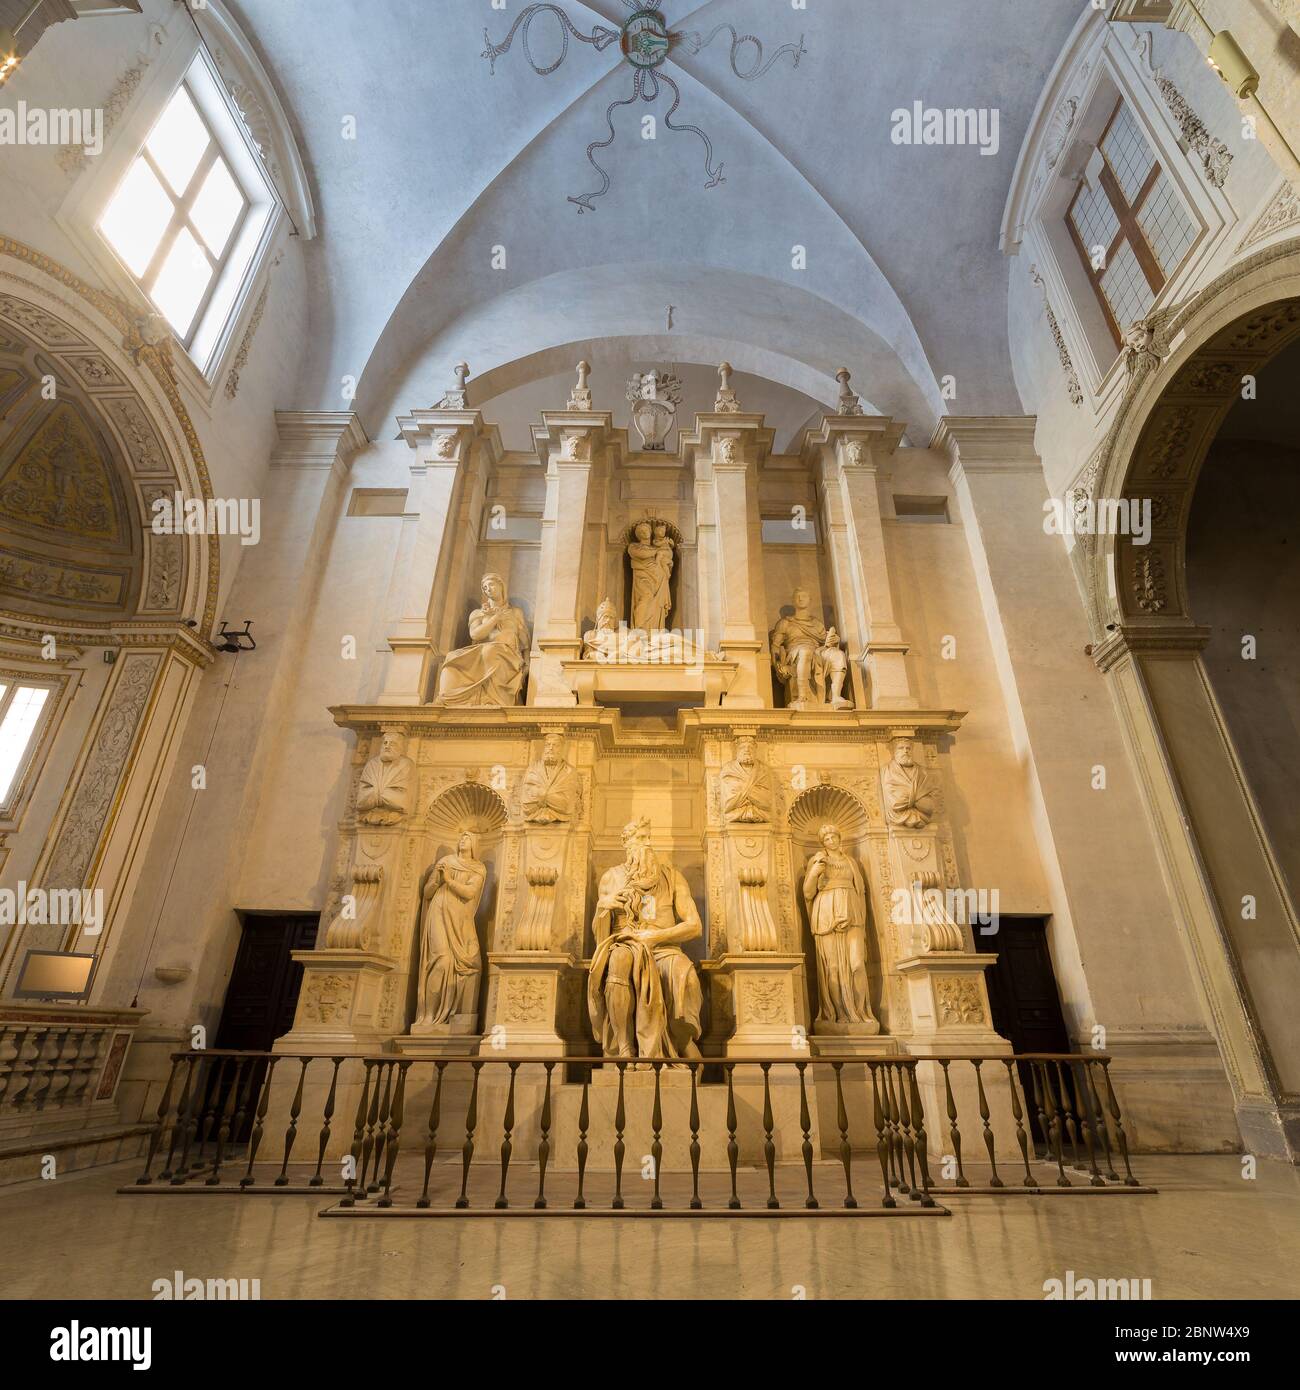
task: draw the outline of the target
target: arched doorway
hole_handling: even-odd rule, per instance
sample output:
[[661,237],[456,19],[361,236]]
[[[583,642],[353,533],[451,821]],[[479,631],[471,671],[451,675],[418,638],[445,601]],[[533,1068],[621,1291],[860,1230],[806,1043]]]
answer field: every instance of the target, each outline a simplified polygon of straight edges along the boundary
[[[1300,253],[1293,242],[1246,259],[1181,307],[1148,320],[1146,345],[1128,350],[1130,383],[1092,471],[1091,500],[1127,503],[1130,518],[1150,517],[1150,532],[1088,537],[1076,551],[1096,639],[1093,656],[1108,676],[1156,834],[1167,883],[1234,1091],[1238,1124],[1249,1152],[1300,1157],[1300,1021],[1300,935],[1294,902],[1263,811],[1275,794],[1254,750],[1243,753],[1212,672],[1221,657],[1226,625],[1235,622],[1226,589],[1205,597],[1234,554],[1251,553],[1252,536],[1219,535],[1217,559],[1210,555],[1196,494],[1210,456],[1207,497],[1227,485],[1214,443],[1235,410],[1300,337]],[[1240,486],[1232,498],[1239,518],[1250,513]],[[1189,571],[1189,533],[1195,536],[1196,576]],[[1218,683],[1241,706],[1246,691]],[[1218,651],[1208,666],[1205,652],[1218,635]]]

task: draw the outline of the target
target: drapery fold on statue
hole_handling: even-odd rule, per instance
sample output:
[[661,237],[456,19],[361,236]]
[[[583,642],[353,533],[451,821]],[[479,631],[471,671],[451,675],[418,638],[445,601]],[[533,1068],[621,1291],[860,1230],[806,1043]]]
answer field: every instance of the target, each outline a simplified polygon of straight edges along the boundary
[[668,1027],[668,1014],[662,983],[652,947],[644,941],[628,933],[617,933],[606,937],[598,946],[593,957],[588,980],[588,1005],[594,1031],[606,1056],[616,1051],[617,1042],[607,1011],[604,997],[610,957],[616,946],[626,946],[632,953],[630,987],[633,992],[638,1054],[643,1057],[676,1056]]

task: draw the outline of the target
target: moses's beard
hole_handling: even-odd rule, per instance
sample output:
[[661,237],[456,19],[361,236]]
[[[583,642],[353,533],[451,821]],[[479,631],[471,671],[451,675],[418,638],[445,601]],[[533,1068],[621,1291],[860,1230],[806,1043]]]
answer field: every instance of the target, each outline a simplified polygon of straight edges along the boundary
[[639,888],[649,888],[655,881],[658,874],[658,862],[652,847],[647,844],[634,843],[628,846],[625,864],[629,884]]

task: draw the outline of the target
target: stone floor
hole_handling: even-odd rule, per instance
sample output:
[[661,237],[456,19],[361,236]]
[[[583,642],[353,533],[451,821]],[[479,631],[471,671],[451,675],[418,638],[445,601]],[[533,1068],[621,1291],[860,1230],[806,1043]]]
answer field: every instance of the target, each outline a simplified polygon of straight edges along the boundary
[[948,1199],[951,1218],[926,1220],[549,1217],[328,1220],[316,1216],[329,1199],[298,1195],[246,1197],[176,1193],[158,1197],[116,1195],[139,1171],[135,1164],[0,1190],[0,1286],[6,1298],[150,1298],[152,1282],[181,1270],[186,1277],[260,1279],[262,1298],[494,1298],[608,1298],[897,1298],[1041,1298],[1048,1278],[1150,1278],[1154,1298],[1293,1298],[1300,1283],[1300,1172],[1282,1165],[1262,1164],[1255,1180],[1243,1180],[1240,1158],[1142,1156],[1139,1174],[1159,1195],[969,1196]]

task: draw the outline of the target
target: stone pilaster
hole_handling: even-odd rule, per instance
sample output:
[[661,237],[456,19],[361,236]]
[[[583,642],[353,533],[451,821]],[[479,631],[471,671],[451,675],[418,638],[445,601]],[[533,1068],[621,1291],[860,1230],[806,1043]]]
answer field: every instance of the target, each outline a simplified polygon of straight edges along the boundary
[[593,595],[602,541],[595,503],[603,496],[610,466],[609,451],[615,446],[611,414],[589,410],[543,411],[543,426],[533,428],[535,447],[546,468],[546,499],[542,525],[542,550],[528,694],[529,705],[571,706],[578,702],[570,681],[566,680],[561,663],[581,660],[583,609]]
[[390,652],[386,659],[378,704],[419,705],[430,699],[438,665],[461,613],[461,597],[466,588],[464,572],[476,549],[483,519],[484,464],[500,456],[501,446],[495,428],[485,426],[480,412],[457,409],[419,410],[397,421],[403,437],[415,453],[408,496],[408,512],[399,546],[401,580],[396,609],[388,635]]
[[722,705],[740,708],[771,708],[772,700],[770,657],[767,640],[768,612],[763,574],[761,519],[758,494],[758,474],[771,449],[774,433],[764,426],[762,415],[738,414],[697,415],[694,431],[680,439],[684,459],[694,462],[699,535],[698,554],[700,601],[707,631],[706,644],[737,665],[737,674],[722,699]]
[[818,482],[826,547],[831,559],[836,595],[836,620],[849,655],[854,697],[859,708],[915,708],[918,702],[912,691],[905,661],[908,649],[897,620],[881,517],[892,513],[889,488],[889,463],[904,429],[886,416],[827,416],[818,430],[805,436],[804,458]]

